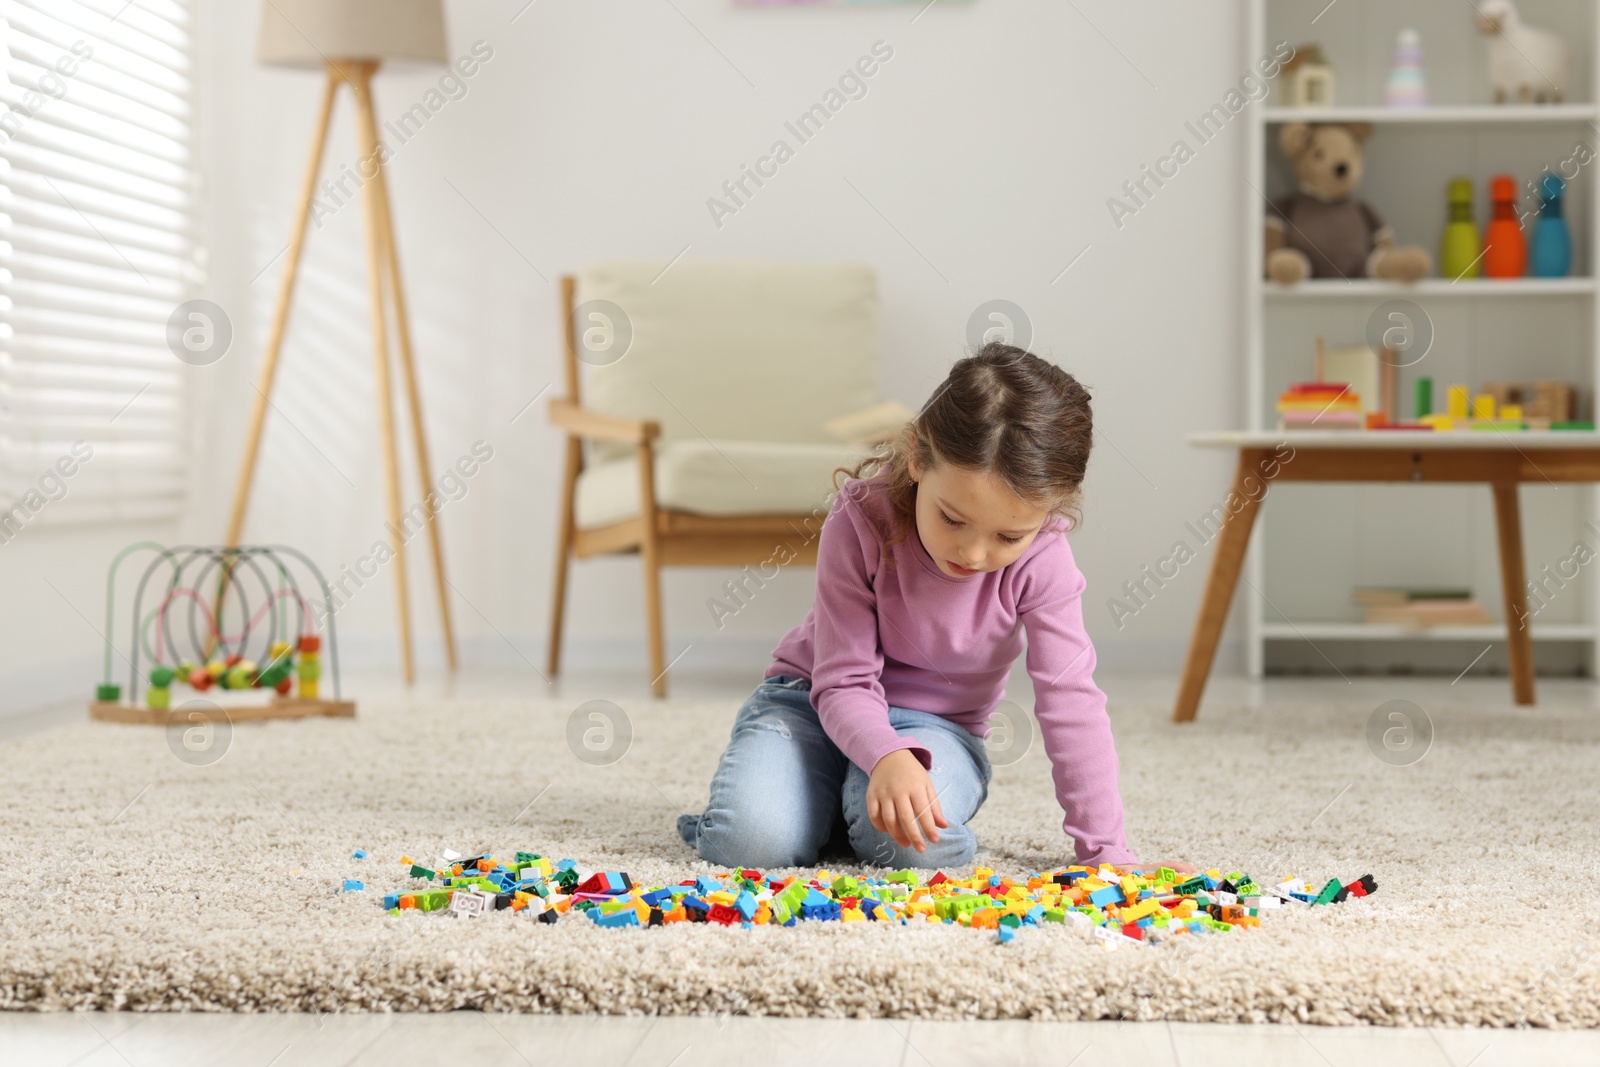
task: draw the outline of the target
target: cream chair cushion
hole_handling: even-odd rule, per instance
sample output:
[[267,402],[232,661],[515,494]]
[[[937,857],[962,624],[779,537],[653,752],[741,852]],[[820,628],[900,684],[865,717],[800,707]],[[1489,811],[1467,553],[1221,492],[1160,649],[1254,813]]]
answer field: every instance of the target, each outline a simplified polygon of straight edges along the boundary
[[[859,447],[836,444],[806,444],[694,439],[658,445],[655,462],[655,488],[658,507],[714,516],[753,514],[805,514],[817,510],[825,514],[836,468],[853,465],[865,452]],[[594,528],[638,516],[640,500],[637,460],[628,458],[591,465],[580,477],[576,490],[575,517],[579,528]]]
[[[608,415],[659,420],[663,447],[695,441],[752,442],[821,445],[829,442],[822,424],[879,401],[878,305],[874,271],[859,264],[684,260],[601,263],[580,272],[577,285],[578,333],[585,331],[584,302],[608,300],[625,312],[633,336],[624,356],[610,364],[585,367],[583,406]],[[750,488],[715,452],[702,448],[665,464],[660,488],[730,482],[718,491],[718,507],[731,508]],[[793,474],[779,474],[776,454],[749,454],[748,463],[760,463],[771,488],[761,489],[759,512],[771,511],[767,500],[781,485],[806,484],[812,470],[833,461],[802,458],[795,452]],[[600,442],[593,457],[602,462],[630,456],[630,446]],[[740,511],[758,501],[753,492]],[[763,480],[746,472],[759,487]]]

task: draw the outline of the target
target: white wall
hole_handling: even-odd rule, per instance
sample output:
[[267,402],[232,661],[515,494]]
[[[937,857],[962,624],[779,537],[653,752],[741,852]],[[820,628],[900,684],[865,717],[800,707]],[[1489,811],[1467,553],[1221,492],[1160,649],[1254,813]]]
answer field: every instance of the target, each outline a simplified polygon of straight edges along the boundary
[[[436,471],[483,438],[496,456],[442,514],[456,615],[469,663],[543,663],[560,442],[537,407],[509,420],[559,373],[556,278],[601,257],[754,257],[865,260],[881,279],[885,394],[916,407],[960,354],[967,315],[984,299],[1010,298],[1032,316],[1036,348],[1087,382],[1095,397],[1098,440],[1076,552],[1091,582],[1087,615],[1104,664],[1176,669],[1194,614],[1206,564],[1194,563],[1119,633],[1104,601],[1226,493],[1229,459],[1186,446],[1189,432],[1241,423],[1240,226],[1245,120],[1225,130],[1119,230],[1105,201],[1186,133],[1182,124],[1219,99],[1248,69],[1241,2],[1128,6],[1107,1],[998,0],[854,9],[746,10],[726,0],[538,0],[512,22],[525,0],[450,0],[451,54],[484,40],[494,56],[392,161],[390,171]],[[296,195],[321,85],[318,75],[260,68],[252,59],[259,3],[203,2],[200,45],[211,296],[233,316],[236,348],[218,364],[195,372],[196,493],[182,532],[196,540],[220,537]],[[375,433],[360,205],[354,202],[313,230],[246,538],[296,544],[334,571],[382,536],[383,480]],[[718,634],[704,605],[726,574],[694,568],[667,576],[669,656],[693,642],[683,667],[744,663],[752,669],[810,602],[811,571],[788,573]],[[850,102],[739,214],[716,227],[704,203],[880,39],[895,49],[860,100]],[[640,589],[634,560],[579,564],[569,618],[574,658],[642,661]],[[392,576],[381,574],[339,616],[350,658],[395,657]],[[420,540],[412,542],[412,598],[422,656],[437,659],[436,609]],[[390,119],[423,98],[438,74],[389,72],[378,78],[379,115]],[[355,161],[351,107],[343,97],[326,174]]]

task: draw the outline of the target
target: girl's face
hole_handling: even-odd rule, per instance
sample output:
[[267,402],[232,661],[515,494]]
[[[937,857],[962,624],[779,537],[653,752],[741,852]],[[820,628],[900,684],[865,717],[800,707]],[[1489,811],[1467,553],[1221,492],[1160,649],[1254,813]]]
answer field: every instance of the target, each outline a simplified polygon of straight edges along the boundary
[[946,575],[959,578],[1003,568],[1016,561],[1027,549],[1051,514],[1022,500],[992,472],[971,470],[943,463],[923,468],[913,459],[910,470],[918,485],[915,510],[917,531],[923,547]]

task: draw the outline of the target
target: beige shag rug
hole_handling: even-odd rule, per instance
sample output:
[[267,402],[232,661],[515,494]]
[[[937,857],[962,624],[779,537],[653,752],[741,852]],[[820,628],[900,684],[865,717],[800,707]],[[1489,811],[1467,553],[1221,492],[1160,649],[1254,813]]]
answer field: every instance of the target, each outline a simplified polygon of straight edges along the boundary
[[[1173,727],[1162,708],[1113,707],[1131,841],[1143,854],[1316,881],[1373,873],[1382,888],[1370,899],[1264,915],[1260,929],[1108,954],[1056,927],[1022,930],[1012,944],[961,928],[822,924],[748,930],[701,925],[607,931],[575,917],[549,927],[503,911],[477,920],[380,910],[379,894],[402,886],[401,853],[428,860],[443,850],[542,851],[652,883],[706,871],[673,831],[678,811],[701,804],[735,709],[733,703],[625,702],[633,737],[623,758],[607,765],[579,760],[568,745],[571,703],[363,703],[357,720],[237,725],[220,760],[205,765],[204,740],[145,727],[90,723],[1,744],[0,1009],[293,1011],[488,1011],[1311,1022],[1325,1024],[1594,1026],[1600,1023],[1600,958],[1595,921],[1600,810],[1600,730],[1592,713],[1433,709],[1433,748],[1410,767],[1381,762],[1366,741],[1371,706],[1206,709],[1196,725]],[[976,825],[987,865],[1017,874],[1071,862],[1038,745],[1018,762],[1000,768]],[[337,892],[344,878],[364,880],[366,892]]]

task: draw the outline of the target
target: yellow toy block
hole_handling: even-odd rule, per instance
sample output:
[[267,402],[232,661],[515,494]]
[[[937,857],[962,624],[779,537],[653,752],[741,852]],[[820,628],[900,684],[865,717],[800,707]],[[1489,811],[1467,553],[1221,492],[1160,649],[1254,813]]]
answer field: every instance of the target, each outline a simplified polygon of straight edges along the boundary
[[841,921],[846,922],[854,922],[865,921],[866,917],[860,908],[846,908],[841,910],[840,917]]
[[993,876],[994,872],[991,868],[983,867],[975,867],[973,874],[973,878],[986,880]]
[[1453,419],[1465,419],[1469,417],[1469,391],[1467,385],[1452,385],[1448,387],[1446,414]]
[[1472,400],[1472,417],[1476,419],[1495,420],[1495,398],[1490,394],[1478,394]]
[[1521,405],[1517,404],[1507,404],[1500,407],[1499,418],[1505,421],[1520,421],[1523,417],[1523,413]]
[[1147,917],[1155,915],[1163,910],[1160,905],[1153,897],[1140,902],[1122,908],[1119,917],[1123,923],[1134,922]]
[[906,910],[909,916],[924,916],[933,914],[935,905],[932,899],[922,898],[924,899],[915,899],[908,903]]

